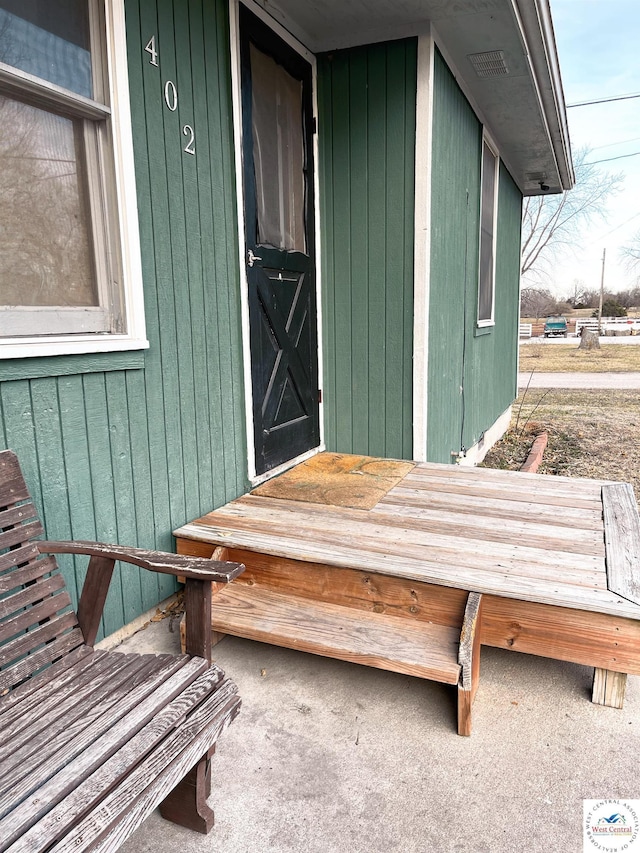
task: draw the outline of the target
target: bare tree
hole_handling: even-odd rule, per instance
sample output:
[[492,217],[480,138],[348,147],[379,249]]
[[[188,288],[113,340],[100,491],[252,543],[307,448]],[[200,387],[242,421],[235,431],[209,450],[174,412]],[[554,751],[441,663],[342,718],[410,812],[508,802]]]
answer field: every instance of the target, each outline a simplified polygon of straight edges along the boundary
[[640,271],[640,231],[638,231],[631,239],[630,243],[621,249],[621,254],[626,264],[627,268],[633,271],[637,269]]
[[523,208],[523,234],[521,272],[539,280],[547,275],[548,267],[557,251],[561,248],[580,246],[580,234],[583,227],[592,221],[604,217],[609,199],[620,190],[624,177],[623,173],[614,174],[607,172],[588,162],[590,149],[584,148],[577,151],[574,157],[576,184],[574,189],[561,195],[526,197]]
[[544,316],[555,313],[557,307],[557,303],[555,297],[548,290],[531,287],[522,288],[520,300],[520,313],[522,317],[532,318],[537,320]]

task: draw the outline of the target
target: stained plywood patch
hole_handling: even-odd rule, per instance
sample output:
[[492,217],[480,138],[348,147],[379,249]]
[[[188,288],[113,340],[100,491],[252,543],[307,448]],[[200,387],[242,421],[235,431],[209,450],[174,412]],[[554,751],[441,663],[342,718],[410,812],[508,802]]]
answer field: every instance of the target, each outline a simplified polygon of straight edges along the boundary
[[356,455],[329,453],[321,453],[253,490],[254,495],[358,509],[371,509],[415,467],[415,463]]

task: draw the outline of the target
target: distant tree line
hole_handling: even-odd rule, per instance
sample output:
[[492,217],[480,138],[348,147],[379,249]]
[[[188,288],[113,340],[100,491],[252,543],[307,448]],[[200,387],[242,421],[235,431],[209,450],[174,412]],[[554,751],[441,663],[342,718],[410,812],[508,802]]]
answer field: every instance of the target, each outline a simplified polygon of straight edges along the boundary
[[[591,308],[597,313],[600,297],[600,291],[579,288],[574,284],[573,292],[565,297],[559,299],[547,289],[535,287],[524,287],[521,292],[520,309],[521,316],[538,320],[543,317],[555,314],[562,314],[574,309],[580,309]],[[629,308],[640,308],[640,286],[615,293],[605,290],[603,294],[603,302],[602,317],[626,316]]]

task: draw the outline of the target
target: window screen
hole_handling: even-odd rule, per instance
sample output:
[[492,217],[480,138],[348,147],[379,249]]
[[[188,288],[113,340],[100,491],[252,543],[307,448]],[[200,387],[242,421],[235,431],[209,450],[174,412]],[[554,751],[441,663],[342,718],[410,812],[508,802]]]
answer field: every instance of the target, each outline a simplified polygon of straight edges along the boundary
[[258,243],[290,251],[306,252],[305,227],[305,160],[303,128],[302,82],[296,79],[270,57],[251,45],[250,54],[252,85],[252,127],[257,209]]
[[494,246],[496,199],[497,157],[486,142],[483,145],[482,170],[481,207],[480,216],[480,251],[479,272],[478,321],[487,323],[493,320],[494,297],[494,275],[495,269]]

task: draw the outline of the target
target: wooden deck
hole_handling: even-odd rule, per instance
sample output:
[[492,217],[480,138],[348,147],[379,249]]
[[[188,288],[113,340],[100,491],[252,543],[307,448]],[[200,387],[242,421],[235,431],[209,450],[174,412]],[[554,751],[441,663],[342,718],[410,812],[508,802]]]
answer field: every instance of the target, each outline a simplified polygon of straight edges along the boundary
[[[331,504],[331,489],[324,496],[314,484],[311,500],[283,485],[281,498],[276,478],[267,494],[248,494],[176,531],[179,552],[210,556],[215,547],[224,546],[227,559],[243,561],[248,569],[220,598],[214,597],[214,626],[217,630],[420,675],[420,632],[429,624],[459,630],[468,592],[483,594],[480,643],[594,666],[598,671],[594,701],[621,705],[625,678],[612,673],[640,673],[640,522],[630,486],[599,481],[421,463],[408,469],[366,509]],[[337,650],[337,634],[348,635],[340,626],[338,615],[357,623],[362,647]],[[347,456],[324,454],[322,458],[343,463]],[[340,608],[335,614],[321,616],[322,608]],[[351,474],[368,475],[361,465]]]

